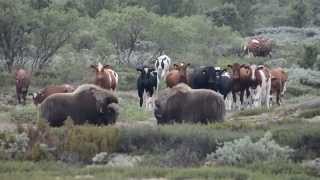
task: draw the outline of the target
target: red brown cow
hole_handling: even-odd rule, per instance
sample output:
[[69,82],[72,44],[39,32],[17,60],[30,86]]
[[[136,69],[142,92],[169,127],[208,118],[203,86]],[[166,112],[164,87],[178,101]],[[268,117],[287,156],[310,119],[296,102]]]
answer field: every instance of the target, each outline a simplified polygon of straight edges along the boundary
[[274,95],[275,93],[276,97],[276,101],[278,105],[280,105],[282,101],[281,98],[281,96],[283,96],[286,90],[286,85],[288,78],[288,76],[286,72],[280,67],[276,68],[271,70],[272,79],[271,80],[271,93],[269,94]]
[[250,66],[245,64],[240,65],[239,63],[235,63],[232,65],[228,65],[229,68],[231,68],[232,87],[233,102],[236,104],[237,102],[237,93],[240,93],[240,102],[242,106],[244,103],[244,93],[246,93],[246,97],[248,98],[250,94],[249,90],[250,86],[251,80],[250,81],[252,75]]
[[252,103],[251,105],[256,108],[256,107],[260,107],[262,105],[266,106],[268,109],[270,106],[270,101],[271,81],[271,76],[270,71],[266,66],[262,65],[258,66],[256,65],[252,65],[250,66],[252,74],[250,88],[250,94],[252,99]]
[[41,103],[49,96],[53,94],[60,93],[69,93],[73,92],[76,88],[73,86],[68,84],[65,84],[61,85],[51,85],[44,88],[37,92],[32,94],[34,104],[37,105]]
[[173,69],[168,73],[166,77],[166,81],[167,87],[169,87],[171,88],[176,85],[180,83],[187,83],[187,67],[190,66],[190,63],[187,64],[182,62],[183,63],[175,64],[174,63]]
[[105,89],[110,89],[115,90],[117,86],[118,82],[118,74],[114,71],[110,65],[103,65],[100,63],[97,64],[99,65],[91,65],[91,69],[92,67],[95,71],[96,75],[94,83],[99,86]]
[[[236,93],[240,93],[240,100],[242,106],[244,103],[244,97],[246,97],[246,102],[251,105],[257,107],[263,104],[269,107],[269,96],[271,85],[271,76],[269,70],[265,66],[261,66],[242,64],[242,65],[236,63],[232,65],[228,65],[232,70],[232,75],[231,77],[233,81],[233,85],[232,89],[233,99],[234,103],[237,103]],[[246,93],[246,96],[243,94]]]
[[18,101],[19,104],[21,104],[21,99],[23,100],[23,104],[27,103],[26,102],[26,98],[28,90],[30,84],[31,76],[30,72],[27,71],[27,70],[20,68],[21,69],[17,69],[15,73],[16,85],[16,94]]
[[261,37],[255,37],[251,38],[247,41],[245,46],[244,47],[244,53],[250,55],[248,56],[260,57],[264,57],[269,56],[271,59],[272,53],[272,40],[267,38]]

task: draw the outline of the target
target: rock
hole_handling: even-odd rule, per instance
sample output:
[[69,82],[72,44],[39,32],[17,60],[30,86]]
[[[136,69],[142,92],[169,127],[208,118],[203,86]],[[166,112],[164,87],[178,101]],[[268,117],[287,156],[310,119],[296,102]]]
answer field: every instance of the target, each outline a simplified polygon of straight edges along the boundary
[[77,179],[94,179],[94,176],[90,175],[78,175],[73,178]]
[[92,162],[95,164],[104,164],[108,162],[108,153],[106,152],[100,152],[102,153],[97,154],[92,158]]
[[320,158],[316,158],[318,159],[303,162],[303,166],[306,167],[313,169],[316,173],[317,171],[317,175],[320,175]]
[[132,167],[136,165],[137,163],[141,162],[142,158],[143,157],[137,156],[130,156],[125,154],[121,154],[115,153],[116,154],[112,154],[109,156],[107,166],[116,167]]

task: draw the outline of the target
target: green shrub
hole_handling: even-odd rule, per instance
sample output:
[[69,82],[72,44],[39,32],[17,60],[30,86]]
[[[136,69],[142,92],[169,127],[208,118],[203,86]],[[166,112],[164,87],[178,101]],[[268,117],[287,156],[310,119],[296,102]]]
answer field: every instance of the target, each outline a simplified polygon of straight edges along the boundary
[[61,152],[68,152],[78,154],[81,160],[87,161],[91,159],[94,155],[100,152],[106,152],[110,153],[116,150],[116,148],[118,145],[118,141],[119,133],[118,129],[110,127],[103,127],[103,128],[91,126],[76,126],[67,129],[63,142],[59,146]]
[[303,123],[295,124],[288,126],[281,126],[272,130],[273,138],[278,143],[281,145],[285,146],[289,146],[295,150],[292,157],[295,160],[299,161],[305,159],[310,159],[314,158],[319,157],[320,153],[320,130],[319,132],[320,127],[320,123],[311,123],[305,122]]
[[289,156],[292,151],[293,150],[287,147],[282,147],[277,144],[273,139],[272,141],[272,136],[270,132],[264,134],[266,135],[257,142],[253,142],[250,137],[247,136],[243,138],[235,140],[231,142],[225,142],[223,147],[218,148],[215,152],[208,155],[207,157],[207,161],[211,161],[216,162],[220,164],[233,165],[241,165],[250,164],[259,161],[267,161],[284,160],[288,160]]
[[316,108],[312,109],[309,109],[304,111],[299,114],[299,117],[302,118],[308,118],[306,119],[312,118],[316,116],[320,116],[320,108]]
[[36,121],[38,118],[38,109],[33,105],[27,105],[23,106],[17,106],[10,112],[11,116],[11,120],[18,123],[25,123],[36,122]]
[[240,129],[225,129],[219,128],[215,129],[214,125],[210,126],[198,125],[178,124],[180,125],[176,125],[160,126],[155,128],[145,127],[139,127],[121,128],[120,131],[119,143],[119,147],[118,151],[121,152],[129,153],[133,152],[138,153],[160,153],[164,154],[169,151],[173,149],[185,148],[189,147],[188,151],[197,153],[197,157],[202,160],[207,154],[216,150],[216,148],[220,146],[220,143],[249,135],[253,138],[261,137],[265,130],[260,129],[256,130]]
[[253,116],[262,114],[268,112],[273,111],[270,109],[268,109],[264,107],[258,107],[260,108],[249,109],[243,110],[236,114],[235,116]]

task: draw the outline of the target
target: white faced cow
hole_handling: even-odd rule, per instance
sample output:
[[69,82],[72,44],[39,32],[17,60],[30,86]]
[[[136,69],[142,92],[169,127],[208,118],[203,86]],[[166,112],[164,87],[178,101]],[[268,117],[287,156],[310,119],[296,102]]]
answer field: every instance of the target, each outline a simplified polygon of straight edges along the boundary
[[250,66],[251,70],[251,79],[250,94],[252,98],[252,107],[256,108],[262,105],[265,105],[268,109],[270,106],[270,101],[271,81],[271,76],[270,72],[268,68],[264,66],[260,66],[252,65]]
[[171,61],[170,57],[169,57],[166,55],[162,55],[158,57],[155,62],[155,70],[157,73],[157,91],[158,93],[160,81],[161,79],[165,79],[166,76],[169,71],[169,66],[170,68]]

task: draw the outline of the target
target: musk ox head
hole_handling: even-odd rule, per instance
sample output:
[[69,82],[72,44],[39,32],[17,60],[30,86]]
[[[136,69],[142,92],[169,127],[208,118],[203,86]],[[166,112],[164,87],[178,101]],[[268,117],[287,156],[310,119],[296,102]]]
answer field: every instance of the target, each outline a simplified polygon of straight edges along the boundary
[[178,110],[180,106],[181,103],[183,103],[183,100],[187,93],[187,92],[191,90],[191,88],[187,85],[183,83],[180,83],[172,88],[168,88],[160,92],[157,99],[155,101],[155,105],[154,114],[159,124],[172,123],[174,122],[167,122],[170,120],[175,119],[175,116],[178,116],[179,112]]
[[98,113],[103,114],[111,112],[112,112],[116,109],[112,108],[115,106],[108,106],[113,103],[115,104],[119,104],[118,99],[114,94],[114,93],[108,90],[106,90],[96,86],[93,86],[89,88],[89,90],[92,96],[95,100],[96,108]]

